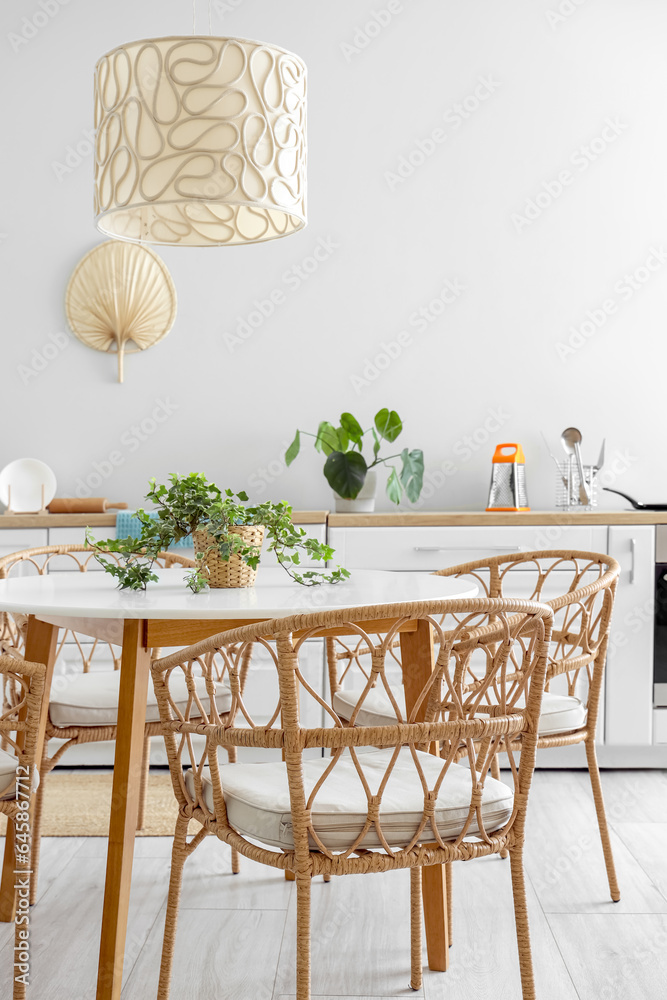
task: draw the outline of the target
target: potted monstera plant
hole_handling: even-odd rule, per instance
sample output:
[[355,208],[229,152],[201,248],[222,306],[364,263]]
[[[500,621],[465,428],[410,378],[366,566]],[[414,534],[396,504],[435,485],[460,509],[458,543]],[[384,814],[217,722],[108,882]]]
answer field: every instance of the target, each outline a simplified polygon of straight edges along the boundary
[[[323,469],[325,478],[334,492],[337,512],[364,512],[374,510],[378,466],[383,465],[390,468],[386,486],[386,494],[394,504],[399,504],[404,495],[413,503],[419,498],[423,486],[424,466],[423,452],[419,449],[405,449],[390,455],[383,453],[386,445],[393,444],[402,432],[404,424],[396,411],[383,408],[376,413],[372,427],[364,429],[356,418],[349,412],[341,413],[338,427],[327,421],[320,422],[316,435],[298,430],[285,455],[286,464],[290,466],[300,452],[302,432],[313,438],[315,449],[327,456]],[[365,443],[370,443],[372,455],[364,454]]]
[[104,569],[118,580],[120,587],[134,590],[145,589],[149,582],[159,580],[153,567],[160,552],[187,536],[192,536],[197,566],[187,573],[186,582],[194,593],[210,587],[248,587],[254,584],[264,535],[268,540],[267,550],[275,552],[278,562],[296,582],[309,586],[324,582],[337,583],[351,575],[340,566],[328,572],[299,569],[302,555],[310,561],[328,562],[335,553],[331,547],[307,536],[305,530],[292,524],[292,507],[287,502],[250,504],[246,492],[234,493],[228,489],[223,492],[202,474],[193,473],[186,476],[170,475],[168,485],[158,484],[152,478],[145,499],[156,505],[153,511],[137,510],[135,515],[140,525],[140,536],[96,541],[88,531],[87,540]]

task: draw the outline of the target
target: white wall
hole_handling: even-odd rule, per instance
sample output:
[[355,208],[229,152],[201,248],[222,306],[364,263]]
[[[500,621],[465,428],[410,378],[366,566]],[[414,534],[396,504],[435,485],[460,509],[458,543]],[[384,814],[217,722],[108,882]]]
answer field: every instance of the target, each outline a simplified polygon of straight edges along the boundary
[[[561,428],[574,423],[583,431],[585,459],[593,459],[605,434],[617,485],[650,500],[667,498],[664,450],[667,225],[665,3],[659,0],[392,0],[393,18],[362,50],[357,29],[389,1],[219,0],[213,4],[213,32],[274,41],[299,53],[309,66],[309,225],[304,232],[275,243],[234,249],[160,249],[178,289],[179,311],[173,331],[160,345],[126,362],[126,383],[117,385],[114,361],[71,340],[38,374],[26,371],[53,335],[66,329],[63,301],[67,279],[80,257],[101,239],[92,221],[92,162],[83,131],[92,127],[93,66],[99,56],[123,40],[191,31],[191,7],[186,0],[41,0],[52,15],[24,45],[10,36],[30,30],[23,18],[41,20],[39,0],[4,0],[0,13],[5,134],[2,168],[3,379],[1,464],[27,454],[51,463],[65,495],[117,450],[122,462],[94,493],[138,503],[148,477],[201,469],[220,484],[288,500],[298,507],[329,506],[330,494],[313,450],[261,491],[260,468],[279,470],[279,459],[296,426],[308,429],[348,408],[366,421],[385,403],[404,416],[404,445],[424,448],[428,469],[451,472],[423,508],[485,507],[493,443],[517,439],[527,452],[529,498],[534,509],[552,506],[555,473],[538,434],[543,428],[556,448]],[[247,342],[230,352],[224,337],[277,287],[287,299]],[[374,381],[352,384],[372,358],[405,329],[412,342]],[[583,345],[559,357],[560,344],[608,299],[615,310]],[[436,297],[447,281],[466,288],[422,331],[409,318]],[[309,256],[320,239],[336,247],[301,287],[285,274]],[[388,177],[437,128],[444,139],[405,180]],[[176,408],[141,444],[130,429],[150,417],[160,399]],[[57,165],[82,141],[82,162],[65,174]],[[544,208],[527,224],[517,219],[541,191]],[[639,270],[636,292],[623,277],[641,268],[654,249],[653,271]],[[488,435],[483,425],[491,410],[502,414],[502,428]],[[452,109],[466,99],[479,106],[463,121]],[[570,180],[558,197],[554,182],[563,170]],[[484,442],[465,452],[465,435]],[[593,163],[579,150],[593,143]],[[207,31],[203,1],[198,26]]]

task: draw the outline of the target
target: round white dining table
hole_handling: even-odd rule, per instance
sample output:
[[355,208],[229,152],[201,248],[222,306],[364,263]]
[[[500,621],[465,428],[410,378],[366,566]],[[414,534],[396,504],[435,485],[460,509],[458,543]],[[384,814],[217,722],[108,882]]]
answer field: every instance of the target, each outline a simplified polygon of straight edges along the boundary
[[[367,606],[378,607],[378,618],[373,620],[373,631],[388,631],[397,619],[382,617],[382,606],[476,597],[477,587],[465,581],[422,573],[355,570],[350,579],[338,584],[307,587],[294,583],[281,568],[261,567],[254,588],[214,589],[196,596],[189,591],[178,566],[157,571],[158,581],[142,592],[119,591],[113,578],[102,572],[55,572],[42,576],[15,577],[0,581],[0,611],[29,614],[25,660],[47,664],[46,700],[49,692],[60,627],[122,645],[119,708],[96,1000],[120,1000],[134,845],[137,819],[151,648],[187,645],[243,624],[298,614]],[[448,937],[444,865],[424,868],[424,911],[429,967],[445,971],[448,966]],[[433,667],[432,629],[424,619],[400,633],[404,681],[410,711],[410,690],[420,691]],[[13,832],[8,828],[0,900],[0,921],[13,919]],[[46,714],[44,710],[37,759],[41,759]]]

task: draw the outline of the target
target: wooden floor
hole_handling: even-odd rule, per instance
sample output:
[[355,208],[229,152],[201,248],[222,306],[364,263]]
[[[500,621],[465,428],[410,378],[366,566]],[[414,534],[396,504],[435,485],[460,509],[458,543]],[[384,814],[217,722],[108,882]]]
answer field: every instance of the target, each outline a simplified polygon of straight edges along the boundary
[[[663,1000],[667,993],[667,772],[604,771],[603,780],[622,898],[616,905],[610,901],[586,772],[536,772],[531,797],[527,858],[530,915],[538,1000]],[[172,999],[217,998],[228,1000],[284,1000],[294,997],[294,887],[279,874],[243,859],[241,875],[231,876],[228,849],[210,838],[187,863]],[[313,882],[313,997],[328,999],[416,996],[409,988],[408,875],[401,872]],[[93,1000],[106,842],[101,838],[55,839],[44,840],[39,902],[31,912],[32,982],[28,995],[31,1000]],[[424,1000],[517,1000],[521,998],[508,862],[493,858],[454,866],[455,909],[450,973],[424,973]],[[123,1000],[151,1000],[155,997],[169,868],[170,840],[145,838],[137,842]],[[12,925],[0,925],[0,998],[11,998]]]

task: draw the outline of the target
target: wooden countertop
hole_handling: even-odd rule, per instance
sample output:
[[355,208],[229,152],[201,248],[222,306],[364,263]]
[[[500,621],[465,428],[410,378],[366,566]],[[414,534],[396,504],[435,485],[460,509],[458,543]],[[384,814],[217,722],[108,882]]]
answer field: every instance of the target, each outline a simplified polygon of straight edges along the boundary
[[[588,512],[546,511],[532,511],[523,513],[472,511],[421,511],[377,512],[362,514],[338,514],[324,510],[293,511],[293,522],[302,525],[327,523],[333,527],[440,526],[454,526],[571,525],[598,525],[667,524],[667,512],[635,511],[630,510],[604,511],[596,509]],[[85,527],[116,526],[116,512],[102,514],[22,514],[0,515],[0,528],[13,529],[63,527]]]
[[58,528],[82,527],[115,526],[116,520],[116,513],[90,513],[86,514],[0,514],[0,529]]
[[[109,513],[67,514],[0,514],[0,528],[11,529],[70,527],[93,527],[106,526],[113,527],[116,523],[116,512]],[[329,511],[323,510],[293,511],[293,523],[298,524],[326,524]]]
[[442,526],[453,526],[576,525],[595,525],[660,524],[667,523],[667,512],[635,511],[603,511],[597,509],[593,511],[575,512],[561,511],[495,512],[478,511],[378,512],[363,514],[329,514],[328,523],[330,527]]
[[293,523],[302,525],[307,524],[326,524],[330,514],[328,510],[321,510],[299,511],[294,510],[292,517]]

